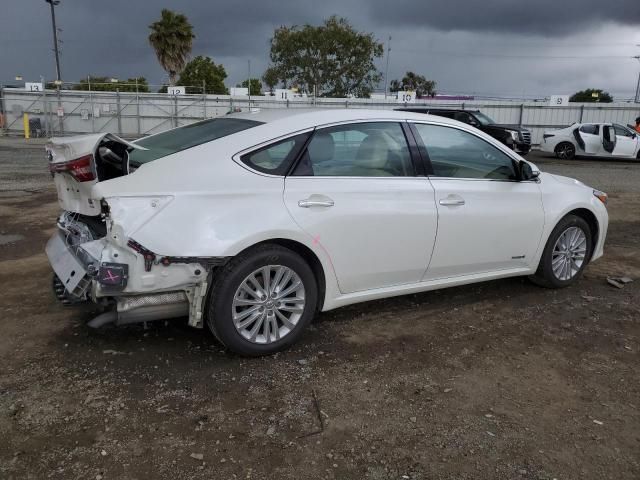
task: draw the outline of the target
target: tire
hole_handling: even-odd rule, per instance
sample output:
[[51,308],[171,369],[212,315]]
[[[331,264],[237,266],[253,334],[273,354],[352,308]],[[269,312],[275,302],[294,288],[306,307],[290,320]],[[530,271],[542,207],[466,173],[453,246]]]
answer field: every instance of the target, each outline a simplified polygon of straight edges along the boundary
[[[304,259],[296,253],[280,245],[266,244],[248,251],[231,260],[216,276],[209,294],[206,322],[213,335],[230,350],[243,356],[258,356],[271,354],[288,348],[298,340],[315,314],[318,302],[318,287],[313,271]],[[266,299],[265,278],[272,294]],[[288,290],[292,290],[281,297],[277,296]]]
[[555,147],[554,152],[558,159],[570,160],[575,158],[576,152],[575,146],[569,142],[561,142]]
[[[529,278],[538,285],[548,288],[563,288],[575,283],[582,274],[589,261],[592,251],[591,231],[587,222],[582,218],[575,215],[566,215],[556,226],[549,237],[546,244],[536,273]],[[567,255],[573,255],[572,260],[567,261]],[[558,240],[564,235],[564,242]]]

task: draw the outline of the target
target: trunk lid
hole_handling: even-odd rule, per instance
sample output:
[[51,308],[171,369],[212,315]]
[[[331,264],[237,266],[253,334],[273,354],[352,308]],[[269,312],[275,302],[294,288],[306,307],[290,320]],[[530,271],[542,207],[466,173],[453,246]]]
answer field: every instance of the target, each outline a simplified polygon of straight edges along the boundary
[[52,137],[45,147],[48,159],[49,169],[52,174],[57,191],[59,205],[64,210],[90,216],[100,215],[100,206],[99,199],[92,199],[91,194],[92,187],[99,182],[129,174],[128,155],[132,149],[146,150],[145,148],[109,133],[63,137]]

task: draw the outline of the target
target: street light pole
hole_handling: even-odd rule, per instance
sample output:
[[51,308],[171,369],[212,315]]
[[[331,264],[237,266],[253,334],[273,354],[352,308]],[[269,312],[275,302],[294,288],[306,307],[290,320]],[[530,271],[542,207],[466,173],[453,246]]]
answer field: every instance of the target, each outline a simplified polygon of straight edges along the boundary
[[56,66],[56,79],[59,83],[61,81],[61,77],[59,57],[59,50],[57,34],[57,30],[55,18],[55,6],[59,5],[60,0],[45,0],[46,3],[50,4],[52,22],[53,34],[54,47]]

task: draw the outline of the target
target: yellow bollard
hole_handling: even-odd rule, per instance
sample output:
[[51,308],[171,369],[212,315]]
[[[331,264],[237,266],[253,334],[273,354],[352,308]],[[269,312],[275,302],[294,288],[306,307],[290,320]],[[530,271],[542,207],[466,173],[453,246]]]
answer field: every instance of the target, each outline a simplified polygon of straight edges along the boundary
[[28,114],[24,112],[23,117],[24,135],[25,139],[29,139],[30,137],[29,118]]

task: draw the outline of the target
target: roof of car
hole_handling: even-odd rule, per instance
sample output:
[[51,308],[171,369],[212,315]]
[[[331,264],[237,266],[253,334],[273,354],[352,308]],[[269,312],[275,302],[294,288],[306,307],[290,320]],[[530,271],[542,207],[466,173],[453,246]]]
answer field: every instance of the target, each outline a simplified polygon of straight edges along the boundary
[[422,106],[417,107],[410,107],[396,108],[397,111],[420,112],[424,111],[427,112],[435,112],[439,111],[446,112],[457,112],[474,113],[478,113],[481,111],[478,109],[466,109],[446,108],[436,107]]
[[[301,130],[327,124],[339,122],[369,120],[427,120],[429,115],[407,111],[387,110],[377,109],[379,110],[355,108],[350,109],[322,108],[311,109],[307,108],[279,108],[275,109],[260,109],[259,111],[228,114],[227,118],[233,118],[253,120],[284,128],[292,127],[290,131]],[[456,121],[442,117],[433,116],[431,120],[442,123],[461,124]]]

